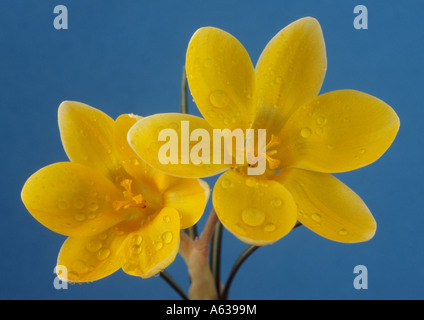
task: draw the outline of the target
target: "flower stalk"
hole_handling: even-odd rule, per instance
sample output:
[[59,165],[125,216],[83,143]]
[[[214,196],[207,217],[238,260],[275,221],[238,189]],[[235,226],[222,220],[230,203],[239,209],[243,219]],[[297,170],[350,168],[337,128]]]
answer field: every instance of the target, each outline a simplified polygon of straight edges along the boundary
[[218,293],[213,275],[208,263],[209,244],[210,244],[218,219],[214,210],[212,210],[209,216],[205,226],[199,238],[191,239],[185,232],[181,232],[180,254],[183,258],[187,265],[191,283],[188,295],[189,299],[194,300],[214,300],[218,299]]

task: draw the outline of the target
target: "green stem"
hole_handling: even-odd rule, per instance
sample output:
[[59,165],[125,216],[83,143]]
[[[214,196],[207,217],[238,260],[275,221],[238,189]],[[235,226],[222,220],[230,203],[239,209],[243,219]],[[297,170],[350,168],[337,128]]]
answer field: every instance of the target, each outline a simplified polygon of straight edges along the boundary
[[183,68],[182,77],[181,87],[180,104],[180,112],[184,114],[188,114],[188,109],[187,90],[187,80],[185,67]]
[[[187,80],[185,67],[183,67],[181,82],[180,103],[180,113],[187,114],[188,114],[188,101],[187,97],[188,95],[187,84]],[[192,240],[196,239],[198,235],[197,229],[197,225],[192,225],[194,226],[188,228],[185,230],[186,232]]]
[[223,225],[218,221],[215,227],[215,229],[211,243],[210,261],[210,265],[211,269],[215,282],[216,290],[220,296],[220,289],[221,285],[220,274],[221,255],[222,233]]
[[228,299],[229,290],[231,286],[233,280],[237,272],[245,260],[254,252],[260,247],[258,246],[250,245],[243,251],[234,264],[234,265],[231,271],[226,284],[223,290],[221,297],[221,299],[226,300]]
[[[233,280],[237,272],[249,256],[259,248],[258,246],[250,245],[243,251],[235,262],[229,276],[226,284],[223,290],[221,297],[221,299],[226,300],[228,299],[229,290]],[[298,221],[295,225],[292,230],[293,230],[303,225]]]
[[188,296],[185,293],[177,283],[166,271],[162,271],[161,273],[160,271],[160,276],[180,295],[182,299],[187,300],[189,300]]

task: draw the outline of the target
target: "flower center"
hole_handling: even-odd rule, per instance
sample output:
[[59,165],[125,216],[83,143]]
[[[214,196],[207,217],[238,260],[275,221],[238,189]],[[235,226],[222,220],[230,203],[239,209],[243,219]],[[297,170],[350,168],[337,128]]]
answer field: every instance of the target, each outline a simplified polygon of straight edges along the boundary
[[266,152],[265,153],[265,157],[269,165],[269,168],[272,169],[272,170],[277,168],[280,163],[280,160],[272,158],[271,156],[276,154],[277,152],[277,150],[269,150],[276,146],[280,144],[279,138],[272,134],[271,137],[270,141],[268,143],[265,148]]
[[[272,158],[273,155],[277,154],[278,151],[274,149],[272,151],[272,148],[280,144],[279,138],[272,134],[271,137],[270,141],[266,144],[265,148],[265,152],[261,152],[258,157],[262,160],[265,159],[268,163],[270,169],[272,170],[276,169],[279,165],[280,164],[280,160]],[[254,164],[247,163],[249,167],[254,167],[258,166],[258,161]]]
[[130,179],[125,179],[119,184],[126,190],[123,192],[124,198],[125,199],[121,201],[117,200],[113,202],[113,206],[116,211],[120,210],[122,208],[146,208],[146,202],[141,193],[136,195],[131,191],[132,180]]

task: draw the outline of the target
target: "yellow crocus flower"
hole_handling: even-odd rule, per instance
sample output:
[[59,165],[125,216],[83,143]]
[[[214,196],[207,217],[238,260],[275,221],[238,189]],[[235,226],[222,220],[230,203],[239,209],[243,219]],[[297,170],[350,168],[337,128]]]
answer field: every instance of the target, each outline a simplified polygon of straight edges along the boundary
[[[226,228],[241,240],[254,245],[263,245],[275,242],[289,232],[298,221],[321,236],[336,241],[347,243],[366,241],[375,235],[376,223],[370,211],[358,195],[331,174],[349,171],[365,166],[375,161],[389,148],[399,130],[399,120],[395,112],[384,102],[368,94],[353,90],[340,90],[318,95],[326,72],[326,53],[322,31],[317,20],[308,16],[296,21],[282,30],[268,43],[254,68],[248,54],[239,41],[227,32],[213,27],[200,28],[193,36],[188,47],[186,59],[187,78],[193,98],[204,118],[178,114],[161,114],[144,118],[136,123],[129,131],[129,143],[142,158],[156,168],[174,175],[190,177],[205,177],[225,171],[217,180],[213,193],[213,202],[217,215]],[[213,136],[213,129],[266,129],[267,139],[265,159],[267,163],[266,172],[256,176],[247,174],[248,165],[203,163],[199,164],[163,164],[157,159],[161,145],[158,141],[158,133],[161,128],[175,128],[179,136],[183,135],[177,124],[185,121],[190,125],[190,133],[201,127]],[[190,148],[194,146],[194,142],[190,142]]]
[[130,114],[121,115],[115,121],[103,112],[87,105],[76,102],[63,102],[58,109],[59,126],[62,142],[70,161],[51,164],[34,173],[26,182],[22,191],[22,199],[29,212],[42,224],[53,231],[68,236],[59,253],[57,264],[66,267],[67,273],[58,276],[72,282],[83,282],[96,280],[107,276],[121,268],[129,274],[146,278],[156,274],[165,268],[174,260],[179,248],[180,230],[191,226],[197,222],[203,212],[209,197],[209,187],[204,181],[197,179],[183,179],[167,175],[152,168],[136,155],[127,142],[126,136],[129,129],[140,117]]

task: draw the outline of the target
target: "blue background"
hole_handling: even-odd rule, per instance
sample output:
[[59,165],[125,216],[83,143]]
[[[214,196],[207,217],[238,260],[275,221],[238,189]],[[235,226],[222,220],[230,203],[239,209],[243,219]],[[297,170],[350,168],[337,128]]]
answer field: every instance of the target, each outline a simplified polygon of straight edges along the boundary
[[[348,88],[360,90],[376,96],[393,106],[401,120],[401,129],[393,145],[381,159],[368,167],[337,176],[362,197],[373,213],[378,224],[376,236],[369,242],[350,245],[333,242],[320,237],[302,226],[275,244],[261,248],[252,255],[237,274],[230,293],[230,299],[424,299],[423,236],[424,217],[422,209],[423,103],[423,55],[424,24],[422,17],[423,1],[324,1],[311,0],[293,1],[190,0],[170,1],[28,0],[24,1],[0,0],[0,130],[1,134],[0,251],[0,299],[179,299],[178,295],[160,278],[142,279],[130,276],[120,271],[102,280],[88,284],[72,285],[66,290],[55,290],[53,272],[58,252],[65,237],[54,233],[41,225],[27,212],[20,199],[21,187],[31,174],[50,163],[67,160],[60,141],[57,123],[57,108],[62,100],[77,100],[99,108],[114,118],[123,113],[135,113],[145,116],[153,113],[178,111],[181,73],[188,41],[197,28],[210,25],[227,30],[242,42],[255,63],[267,42],[283,27],[302,16],[313,16],[320,21],[327,46],[328,68],[322,92]],[[233,262],[246,245],[225,231],[223,241],[222,274],[225,281]],[[69,30],[55,30],[53,8],[59,4],[67,5],[69,15]],[[369,15],[369,30],[355,30],[353,8],[359,4],[367,5]],[[189,282],[184,263],[180,257],[166,270],[187,290]],[[368,290],[356,290],[353,286],[355,265],[365,265],[368,269]],[[195,105],[190,100],[190,113],[198,114]],[[206,218],[206,214],[199,223],[200,229]],[[216,178],[207,180],[212,186]]]

